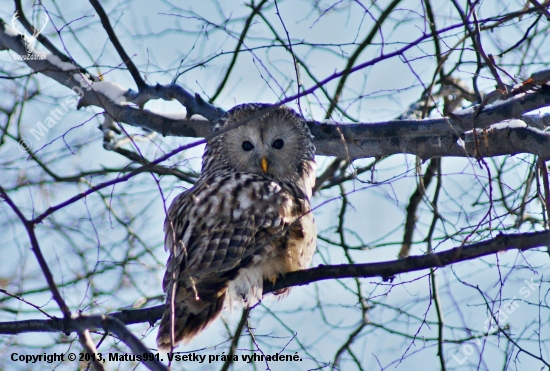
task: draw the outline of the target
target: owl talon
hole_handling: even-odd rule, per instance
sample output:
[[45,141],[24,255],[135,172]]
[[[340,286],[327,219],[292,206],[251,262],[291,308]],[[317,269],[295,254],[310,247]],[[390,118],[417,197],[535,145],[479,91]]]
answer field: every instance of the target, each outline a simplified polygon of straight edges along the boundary
[[287,288],[282,289],[278,290],[277,290],[273,292],[273,295],[278,296],[282,295],[286,295],[289,291],[291,289]]
[[[289,288],[285,288],[281,289],[273,291],[273,295],[277,296],[286,294],[289,292]],[[274,287],[277,280],[277,275],[275,275],[271,277],[270,276],[269,280],[272,284]],[[281,279],[284,280],[284,278],[285,277],[281,276]]]

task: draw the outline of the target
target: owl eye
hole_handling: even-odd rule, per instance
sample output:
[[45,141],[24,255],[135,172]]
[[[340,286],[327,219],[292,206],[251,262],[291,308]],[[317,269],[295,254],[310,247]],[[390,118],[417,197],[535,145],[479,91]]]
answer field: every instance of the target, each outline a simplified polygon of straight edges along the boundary
[[276,140],[272,143],[272,147],[276,149],[281,149],[284,145],[284,141],[282,139],[278,139]]
[[242,147],[244,151],[252,151],[250,150],[254,149],[254,147],[252,143],[248,141],[244,141],[242,144]]

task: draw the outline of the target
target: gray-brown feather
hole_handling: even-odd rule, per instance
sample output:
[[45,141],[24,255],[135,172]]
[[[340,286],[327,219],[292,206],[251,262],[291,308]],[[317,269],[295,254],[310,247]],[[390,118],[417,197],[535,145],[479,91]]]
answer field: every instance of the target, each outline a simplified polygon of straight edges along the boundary
[[[224,306],[231,306],[237,301],[249,307],[261,299],[263,279],[274,280],[278,274],[308,267],[315,249],[316,233],[309,202],[315,173],[314,149],[308,127],[292,110],[280,108],[260,120],[256,120],[216,138],[208,143],[203,159],[203,172],[193,188],[179,195],[170,206],[165,224],[165,248],[170,252],[163,284],[167,297],[166,308],[159,328],[157,343],[160,350],[171,350],[171,314],[174,309],[174,346],[182,341],[186,343],[219,316]],[[262,148],[261,156],[269,156],[271,172],[264,173],[257,163],[251,163],[254,154],[245,153],[250,159],[242,164],[234,161],[240,145],[238,137],[255,135],[255,130],[260,130],[269,142],[280,135],[289,142],[288,153]],[[222,118],[220,128],[258,110],[263,106],[251,105],[235,107]],[[284,130],[275,130],[278,123]]]

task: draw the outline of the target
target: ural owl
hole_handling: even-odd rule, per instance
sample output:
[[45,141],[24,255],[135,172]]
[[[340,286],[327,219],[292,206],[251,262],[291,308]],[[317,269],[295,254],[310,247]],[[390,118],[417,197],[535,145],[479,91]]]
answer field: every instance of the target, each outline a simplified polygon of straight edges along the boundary
[[177,196],[171,205],[165,223],[165,248],[170,254],[163,282],[167,300],[157,337],[158,350],[167,351],[181,342],[187,343],[220,315],[223,308],[238,302],[249,308],[261,300],[264,280],[276,281],[277,275],[309,267],[316,245],[316,228],[310,205],[310,199],[315,180],[315,165],[313,138],[303,118],[287,107],[276,107],[266,104],[245,104],[233,108],[217,121],[216,131],[241,122],[249,121],[216,137],[207,143],[203,157],[202,172],[194,187]]

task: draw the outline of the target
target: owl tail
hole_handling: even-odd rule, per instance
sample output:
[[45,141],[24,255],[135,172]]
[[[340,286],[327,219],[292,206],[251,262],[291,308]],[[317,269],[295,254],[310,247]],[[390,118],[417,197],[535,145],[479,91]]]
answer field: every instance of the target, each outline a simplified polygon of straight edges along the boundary
[[[175,303],[174,328],[174,341],[173,346],[175,347],[182,342],[186,344],[207,327],[211,323],[218,318],[221,313],[224,306],[225,296],[225,291],[220,296],[209,301],[196,300],[192,299],[192,303],[187,300]],[[157,339],[158,350],[162,352],[168,352],[172,351],[170,322],[171,314],[170,306],[167,302],[159,328]]]

